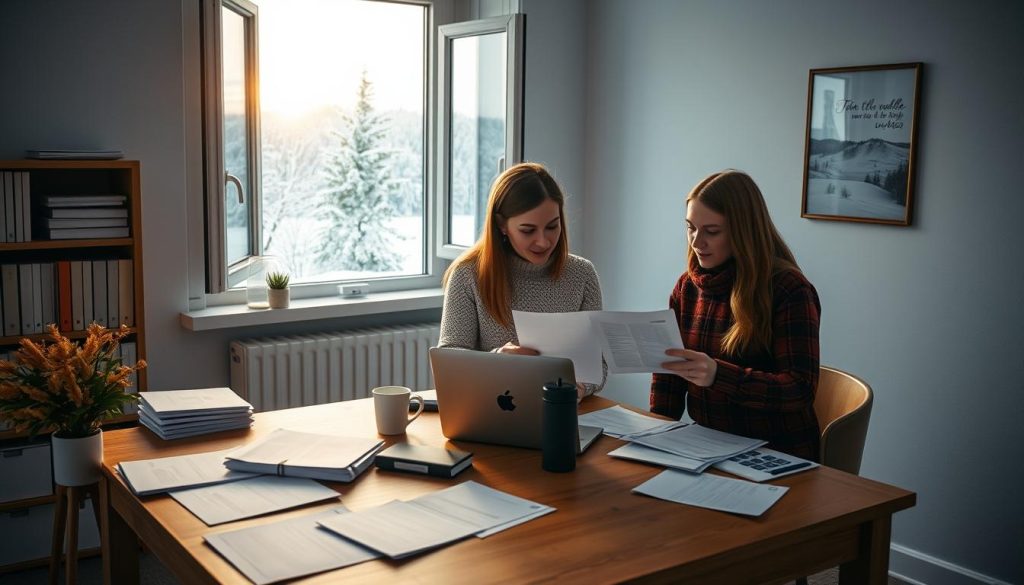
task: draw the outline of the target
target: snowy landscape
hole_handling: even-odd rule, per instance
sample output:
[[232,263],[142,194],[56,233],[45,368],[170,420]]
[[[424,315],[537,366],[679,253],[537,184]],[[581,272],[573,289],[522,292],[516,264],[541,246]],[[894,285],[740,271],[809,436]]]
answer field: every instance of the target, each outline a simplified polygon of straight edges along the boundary
[[873,138],[860,142],[829,140],[811,140],[808,170],[806,212],[810,214],[831,215],[902,221],[906,216],[906,206],[909,145]]

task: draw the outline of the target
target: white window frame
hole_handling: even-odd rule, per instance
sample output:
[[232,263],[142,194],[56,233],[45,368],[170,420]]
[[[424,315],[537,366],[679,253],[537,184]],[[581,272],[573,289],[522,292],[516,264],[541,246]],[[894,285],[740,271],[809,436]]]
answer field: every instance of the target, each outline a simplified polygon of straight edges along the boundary
[[[185,132],[201,143],[188,151],[190,191],[198,191],[190,197],[189,226],[194,235],[189,237],[189,311],[195,311],[211,306],[245,304],[245,288],[229,288],[233,281],[225,262],[226,237],[224,221],[224,203],[226,179],[224,168],[221,81],[219,36],[221,7],[228,2],[236,12],[238,7],[254,9],[246,0],[202,0],[195,18],[198,27],[191,36],[205,45],[196,51],[195,82],[185,84],[200,94],[200,100],[192,109],[191,121]],[[449,167],[446,150],[450,136],[439,123],[445,108],[441,108],[441,74],[439,54],[446,45],[431,40],[440,38],[441,24],[452,20],[456,12],[454,0],[379,0],[427,7],[425,77],[426,81],[424,151],[424,249],[426,274],[372,279],[370,293],[438,288],[448,258],[454,258],[463,248],[440,245],[445,238],[447,197],[443,195],[441,168]],[[463,36],[507,30],[509,42],[508,84],[516,92],[508,98],[506,161],[518,162],[522,155],[523,20],[520,14],[458,24],[458,29],[445,29],[450,35],[453,30]],[[255,203],[249,207],[257,254],[262,245],[259,209],[259,139],[249,146],[252,191],[245,193]],[[298,299],[318,297],[337,299],[337,282],[292,285],[292,297]],[[247,68],[247,78],[258,83],[258,68],[254,60],[251,69]],[[202,104],[217,117],[216,121],[203,120]],[[250,120],[258,134],[258,100]],[[253,27],[251,42],[255,43],[258,20]],[[202,93],[202,84],[217,91]],[[203,19],[214,26],[198,26]],[[208,63],[212,55],[216,64]]]
[[517,14],[438,26],[439,67],[438,84],[438,98],[440,126],[438,141],[439,164],[437,168],[438,186],[436,199],[439,210],[437,217],[437,255],[442,258],[455,259],[469,247],[451,244],[450,199],[452,168],[451,156],[452,148],[452,101],[451,94],[452,70],[452,45],[456,39],[505,32],[506,36],[506,118],[504,169],[523,160],[523,55],[524,15]]

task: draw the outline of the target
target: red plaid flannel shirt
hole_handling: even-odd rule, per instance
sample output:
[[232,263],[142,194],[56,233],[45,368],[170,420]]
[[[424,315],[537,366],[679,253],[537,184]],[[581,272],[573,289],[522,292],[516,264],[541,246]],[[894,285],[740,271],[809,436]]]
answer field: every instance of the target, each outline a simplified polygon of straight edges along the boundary
[[729,296],[735,276],[735,264],[731,261],[719,271],[681,275],[670,297],[670,307],[676,313],[685,347],[706,353],[718,362],[716,378],[710,387],[698,387],[675,375],[654,373],[651,388],[650,404],[652,412],[679,419],[686,407],[691,418],[701,425],[739,435],[767,440],[769,447],[814,461],[819,459],[820,431],[813,404],[819,373],[819,323],[820,303],[815,289],[799,271],[789,271],[776,275],[773,281],[773,318],[771,352],[759,351],[737,356],[725,355],[720,349],[721,339],[732,322]]

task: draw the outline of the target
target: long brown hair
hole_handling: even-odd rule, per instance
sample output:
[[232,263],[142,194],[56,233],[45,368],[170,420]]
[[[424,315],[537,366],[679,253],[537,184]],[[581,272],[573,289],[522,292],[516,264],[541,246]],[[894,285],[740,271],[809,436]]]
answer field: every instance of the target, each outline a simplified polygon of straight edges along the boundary
[[[772,339],[772,279],[775,274],[788,270],[799,270],[795,258],[772,222],[761,191],[749,175],[735,170],[726,170],[711,175],[701,181],[688,195],[686,202],[696,200],[725,217],[736,268],[736,276],[730,297],[730,304],[734,320],[721,341],[721,351],[734,355],[749,349],[770,350]],[[687,265],[691,274],[698,270],[699,262],[692,246],[688,246]]]
[[511,292],[509,286],[509,256],[515,253],[501,231],[502,223],[513,217],[530,211],[549,199],[558,203],[561,233],[552,253],[548,268],[549,275],[556,279],[560,277],[568,256],[568,241],[567,226],[564,211],[564,195],[558,184],[541,164],[525,162],[510,167],[497,177],[490,192],[487,211],[481,235],[474,245],[453,262],[444,274],[443,283],[445,287],[454,269],[463,264],[475,264],[476,280],[484,306],[493,319],[507,328],[512,322],[510,303]]

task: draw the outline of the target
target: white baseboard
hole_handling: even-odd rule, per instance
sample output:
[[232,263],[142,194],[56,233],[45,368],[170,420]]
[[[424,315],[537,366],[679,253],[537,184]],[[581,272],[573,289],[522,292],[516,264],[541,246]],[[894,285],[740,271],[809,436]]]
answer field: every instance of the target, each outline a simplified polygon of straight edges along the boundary
[[1000,580],[954,564],[949,562],[897,544],[891,544],[890,553],[889,574],[894,578],[912,585],[1011,585]]

